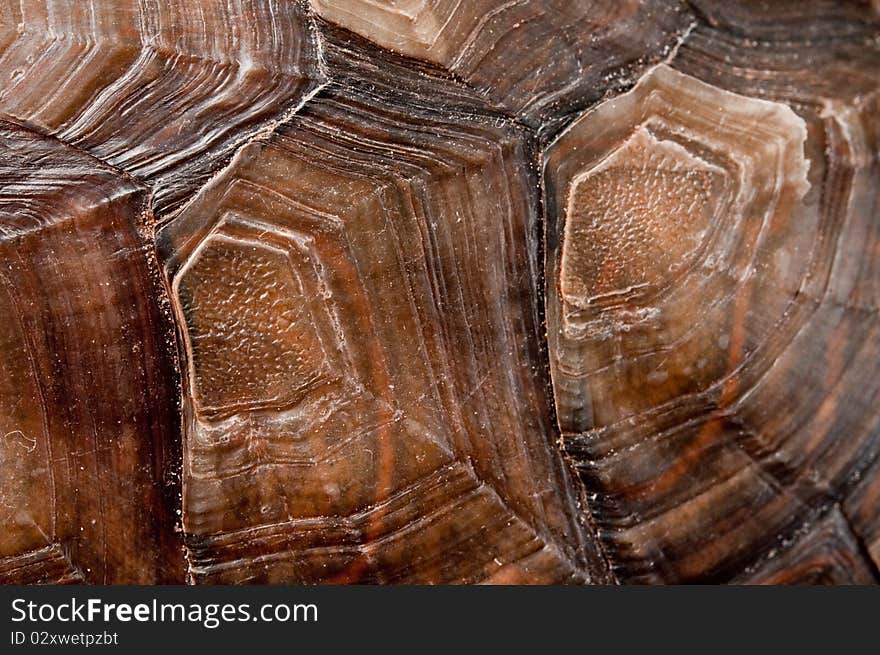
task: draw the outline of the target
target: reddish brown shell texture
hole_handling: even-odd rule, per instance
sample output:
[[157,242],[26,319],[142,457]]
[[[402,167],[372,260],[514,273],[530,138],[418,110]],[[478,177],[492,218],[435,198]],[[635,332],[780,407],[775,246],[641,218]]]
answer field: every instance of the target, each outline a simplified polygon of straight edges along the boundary
[[880,4],[866,0],[381,0],[0,0],[0,373],[0,583],[877,583],[880,572]]

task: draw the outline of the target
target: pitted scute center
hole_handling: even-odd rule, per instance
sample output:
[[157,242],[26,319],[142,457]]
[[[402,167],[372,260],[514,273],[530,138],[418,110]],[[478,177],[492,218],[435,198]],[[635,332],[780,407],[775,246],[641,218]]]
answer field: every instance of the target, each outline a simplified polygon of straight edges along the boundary
[[294,402],[321,381],[325,369],[322,345],[312,326],[306,303],[302,302],[303,290],[286,252],[268,246],[219,236],[209,239],[180,281],[178,292],[187,317],[187,331],[193,354],[195,376],[193,381],[200,408],[207,413],[228,412],[236,409]]
[[560,281],[563,298],[569,304],[583,308],[615,299],[625,299],[636,292],[661,288],[693,258],[704,238],[715,206],[713,190],[720,177],[719,171],[674,142],[658,140],[641,127],[624,145],[597,166],[574,177],[569,191]]

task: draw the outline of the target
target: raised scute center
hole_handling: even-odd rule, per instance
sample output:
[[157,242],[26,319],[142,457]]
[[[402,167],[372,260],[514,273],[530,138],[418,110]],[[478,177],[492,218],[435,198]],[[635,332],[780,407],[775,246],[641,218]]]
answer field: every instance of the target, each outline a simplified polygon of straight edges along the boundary
[[712,212],[712,188],[719,176],[713,167],[694,156],[677,143],[658,140],[645,129],[641,128],[619,149],[597,166],[574,177],[569,191],[562,253],[560,282],[563,299],[571,305],[585,309],[592,304],[625,299],[640,291],[659,288],[697,252],[709,225]]
[[181,279],[178,292],[184,312],[193,365],[195,394],[201,411],[206,414],[223,414],[269,406],[287,405],[302,398],[321,380],[325,367],[322,346],[312,326],[300,283],[285,252],[267,246],[223,237],[211,237]]

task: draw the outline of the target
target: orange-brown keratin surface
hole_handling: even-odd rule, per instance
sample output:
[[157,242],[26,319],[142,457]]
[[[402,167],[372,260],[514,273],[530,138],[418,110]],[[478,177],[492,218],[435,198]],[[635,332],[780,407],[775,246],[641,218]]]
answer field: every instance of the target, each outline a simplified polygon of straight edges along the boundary
[[233,0],[0,0],[0,583],[301,584],[878,583],[880,574],[880,12],[869,0]]

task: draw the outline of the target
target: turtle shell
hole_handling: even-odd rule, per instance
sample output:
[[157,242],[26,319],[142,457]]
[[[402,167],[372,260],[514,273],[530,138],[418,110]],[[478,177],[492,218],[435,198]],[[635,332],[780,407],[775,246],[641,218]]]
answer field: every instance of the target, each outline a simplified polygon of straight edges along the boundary
[[880,16],[876,2],[549,0],[452,2],[141,0],[0,2],[0,310],[0,506],[7,528],[0,536],[0,583],[768,583],[877,583],[880,579]]

